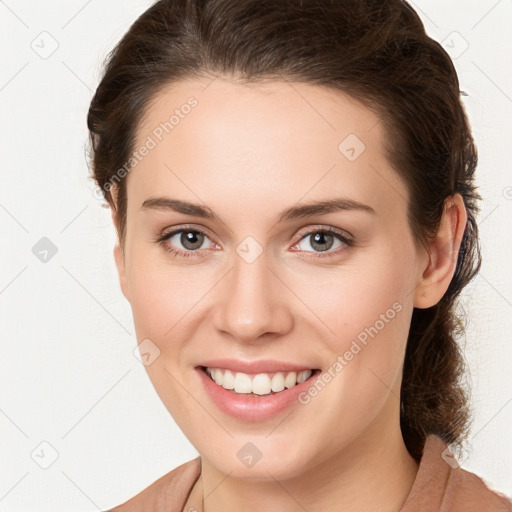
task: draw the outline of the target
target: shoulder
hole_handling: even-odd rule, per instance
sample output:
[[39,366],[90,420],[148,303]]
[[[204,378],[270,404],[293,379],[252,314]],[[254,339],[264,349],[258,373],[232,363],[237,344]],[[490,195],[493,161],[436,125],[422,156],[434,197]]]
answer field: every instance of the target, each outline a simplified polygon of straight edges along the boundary
[[446,443],[438,437],[431,435],[427,439],[415,481],[407,499],[400,512],[483,512],[512,512],[512,501],[505,496],[490,489],[479,476],[461,468],[449,449]]
[[139,512],[143,511],[166,512],[181,511],[186,502],[191,490],[199,476],[201,471],[201,465],[200,456],[187,462],[177,467],[157,480],[148,487],[132,498],[118,506],[105,512]]
[[458,469],[453,471],[453,477],[454,483],[446,490],[451,492],[451,496],[447,497],[457,504],[464,504],[464,510],[467,512],[475,511],[498,512],[512,512],[512,501],[504,495],[490,489],[482,479],[475,474],[458,467]]

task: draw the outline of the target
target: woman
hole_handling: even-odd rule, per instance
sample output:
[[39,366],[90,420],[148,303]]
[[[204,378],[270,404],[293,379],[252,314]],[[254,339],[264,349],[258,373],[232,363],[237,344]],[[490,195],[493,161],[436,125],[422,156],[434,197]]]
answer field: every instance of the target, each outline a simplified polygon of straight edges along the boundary
[[481,267],[475,216],[479,197],[474,182],[476,150],[461,102],[458,79],[451,60],[438,43],[428,37],[417,14],[403,1],[161,0],[138,18],[111,55],[89,111],[94,177],[110,205],[119,240],[114,252],[122,290],[131,306],[142,360],[160,398],[200,455],[166,475],[114,511],[355,510],[403,511],[512,510],[512,502],[487,488],[480,478],[460,468],[450,449],[461,445],[468,433],[468,398],[460,382],[464,362],[457,343],[460,325],[455,314],[456,298]]

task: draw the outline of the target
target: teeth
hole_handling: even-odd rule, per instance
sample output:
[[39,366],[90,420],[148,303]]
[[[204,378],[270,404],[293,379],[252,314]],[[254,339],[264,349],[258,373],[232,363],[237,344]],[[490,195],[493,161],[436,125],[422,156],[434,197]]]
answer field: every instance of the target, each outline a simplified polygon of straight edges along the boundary
[[285,379],[283,373],[279,372],[273,376],[271,383],[271,387],[272,391],[277,392],[284,390],[285,386]]
[[275,373],[272,377],[268,374],[264,373],[258,374],[252,377],[250,375],[240,372],[234,373],[228,370],[224,370],[217,368],[206,368],[206,373],[219,385],[228,390],[234,390],[235,393],[246,394],[251,393],[259,395],[267,395],[273,392],[283,391],[286,387],[288,389],[307,380],[312,374],[312,370],[305,370],[298,372],[290,372],[286,373],[280,372]]
[[294,386],[295,385],[297,380],[297,376],[296,372],[291,372],[287,374],[285,380],[285,386],[286,388],[290,388]]
[[297,383],[301,383],[305,381],[311,374],[312,373],[307,374],[308,370],[306,370],[299,372],[297,375]]
[[219,369],[214,369],[212,373],[212,376],[214,380],[218,385],[222,385],[223,379],[222,371]]
[[226,369],[223,376],[223,380],[221,384],[225,389],[230,390],[235,388],[235,378],[234,374],[230,371]]
[[[251,379],[248,375],[241,373],[237,373],[235,376],[234,385],[234,389],[236,393],[251,393],[252,389],[251,388]],[[222,386],[222,382],[217,384]]]

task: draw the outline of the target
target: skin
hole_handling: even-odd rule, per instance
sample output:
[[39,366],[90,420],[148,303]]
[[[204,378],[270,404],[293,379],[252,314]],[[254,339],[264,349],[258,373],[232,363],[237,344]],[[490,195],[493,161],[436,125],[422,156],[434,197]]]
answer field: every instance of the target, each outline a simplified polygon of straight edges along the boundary
[[[128,209],[125,247],[115,246],[114,253],[123,294],[131,304],[138,343],[149,337],[161,353],[146,369],[165,406],[202,457],[202,473],[186,504],[199,510],[205,493],[204,511],[335,511],[343,504],[343,511],[399,511],[414,481],[418,466],[406,450],[399,426],[399,398],[402,366],[413,307],[426,308],[440,301],[451,280],[467,216],[460,194],[448,199],[437,237],[427,247],[415,243],[407,219],[408,190],[385,157],[383,125],[372,111],[342,93],[312,85],[275,82],[248,86],[218,78],[175,83],[157,95],[138,128],[136,147],[140,147],[155,128],[193,95],[199,103],[127,176]],[[275,359],[327,370],[363,330],[375,323],[396,302],[402,309],[307,405],[297,403],[283,413],[265,421],[244,422],[220,411],[205,393],[194,367],[205,359],[227,357],[246,360]],[[375,214],[356,210],[335,212],[279,222],[279,213],[287,207],[344,196],[373,207]],[[207,234],[202,247],[191,257],[174,257],[155,241],[160,234],[188,225]],[[144,200],[160,195],[209,206],[223,221],[217,221],[171,211],[140,211]],[[329,259],[314,243],[313,235],[327,226],[352,234],[355,245],[347,246],[334,237]],[[337,148],[348,134],[356,134],[367,148],[355,161],[349,161]],[[235,250],[248,235],[253,237],[264,252],[249,264]],[[263,456],[252,468],[243,466],[236,454],[248,441],[256,445]],[[193,253],[177,236],[165,245]],[[136,499],[157,492],[151,486]],[[112,221],[119,222],[114,208]]]

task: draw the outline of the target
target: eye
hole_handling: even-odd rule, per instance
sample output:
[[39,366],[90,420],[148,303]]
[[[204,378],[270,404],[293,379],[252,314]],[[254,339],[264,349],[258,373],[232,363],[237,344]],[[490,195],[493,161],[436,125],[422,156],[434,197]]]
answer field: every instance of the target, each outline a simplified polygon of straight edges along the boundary
[[[319,257],[331,257],[350,247],[354,245],[354,240],[342,232],[329,227],[325,228],[317,229],[304,234],[299,242],[294,247],[299,247],[299,250],[307,252],[314,252]],[[307,246],[311,247],[313,251],[307,250]],[[326,253],[325,255],[318,253]]]
[[161,244],[166,251],[174,255],[183,257],[196,256],[198,251],[212,247],[212,242],[206,234],[199,230],[191,228],[181,228],[164,234],[155,241]]
[[[314,253],[314,257],[332,257],[354,245],[354,241],[351,236],[340,230],[340,231],[330,227],[321,227],[302,234],[300,241],[291,248],[292,251],[303,252],[310,252]],[[183,227],[163,234],[154,241],[160,244],[166,252],[170,253],[176,257],[197,257],[201,256],[201,251],[214,247],[220,250],[220,246],[213,242],[203,231],[190,227]],[[308,244],[313,250],[311,251],[307,249]]]

